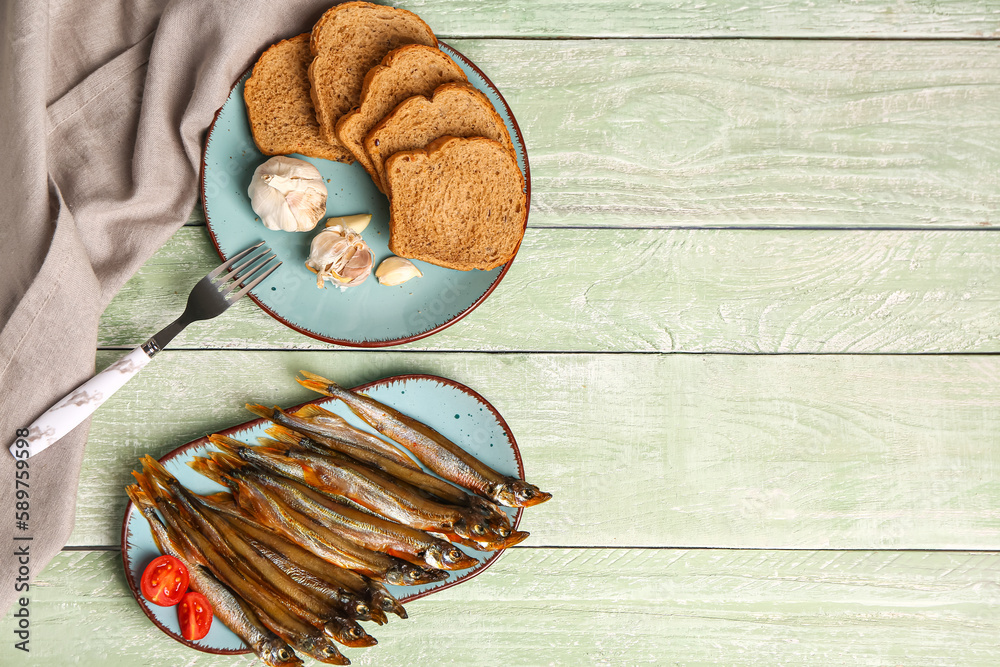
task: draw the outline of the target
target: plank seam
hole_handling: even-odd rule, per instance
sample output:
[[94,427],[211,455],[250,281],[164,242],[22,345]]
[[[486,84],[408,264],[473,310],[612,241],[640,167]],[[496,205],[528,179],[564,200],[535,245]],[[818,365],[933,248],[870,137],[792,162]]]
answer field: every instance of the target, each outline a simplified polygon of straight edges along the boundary
[[[773,356],[820,357],[846,356],[883,357],[985,357],[1000,356],[1000,352],[994,351],[971,352],[766,352],[700,351],[615,350],[602,351],[580,350],[529,350],[525,349],[509,350],[447,349],[422,348],[410,349],[368,350],[357,348],[336,347],[331,345],[329,349],[307,348],[288,348],[182,347],[168,348],[172,352],[281,352],[310,353],[355,352],[363,354],[382,354],[386,352],[405,354],[472,354],[495,355],[573,355],[586,356],[609,355],[669,355],[755,357]],[[133,349],[135,345],[107,346],[98,345],[97,351],[127,351]]]
[[624,41],[628,40],[643,41],[736,41],[751,40],[755,41],[850,42],[991,42],[1000,41],[999,36],[969,35],[924,35],[899,35],[895,36],[849,35],[808,36],[786,35],[646,35],[642,36],[562,35],[505,35],[471,36],[445,35],[437,34],[439,39],[449,41],[535,41],[543,42],[554,41]]
[[[782,231],[881,232],[995,232],[1000,232],[1000,226],[987,225],[967,226],[950,226],[946,225],[932,226],[828,226],[806,225],[644,225],[541,225],[529,224],[528,230],[583,231],[721,231],[754,231],[761,232]],[[196,228],[204,227],[205,223],[186,223],[183,227]]]
[[[788,548],[742,547],[676,546],[588,546],[582,545],[570,546],[544,545],[534,546],[518,545],[508,548],[514,550],[593,550],[616,551],[621,550],[644,551],[722,551],[745,552],[802,553],[918,553],[943,553],[1000,555],[1000,550],[990,549],[878,548]],[[75,545],[62,547],[61,552],[84,552],[88,551],[105,552],[121,551],[119,545]]]

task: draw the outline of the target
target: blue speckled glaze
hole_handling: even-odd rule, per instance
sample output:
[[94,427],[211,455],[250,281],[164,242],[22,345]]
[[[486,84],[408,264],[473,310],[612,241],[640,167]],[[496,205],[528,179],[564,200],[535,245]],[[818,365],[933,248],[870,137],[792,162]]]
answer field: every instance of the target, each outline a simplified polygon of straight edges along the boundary
[[[323,229],[323,221],[311,232],[285,232],[268,230],[260,223],[250,205],[247,189],[255,168],[269,157],[260,153],[252,139],[243,98],[243,87],[249,71],[235,86],[210,129],[203,162],[203,199],[207,222],[222,257],[227,258],[263,239],[285,264],[250,294],[266,312],[303,333],[330,342],[355,346],[383,346],[403,343],[429,334],[459,319],[479,304],[502,277],[507,265],[488,271],[457,271],[415,261],[424,276],[395,287],[380,286],[373,275],[361,285],[342,291],[334,287],[317,289],[315,275],[304,267],[312,237]],[[373,220],[362,236],[373,251],[375,266],[392,254],[388,251],[389,229],[388,202],[359,163],[350,165],[293,154],[315,165],[328,183],[327,217],[371,213]],[[487,95],[507,124],[530,195],[529,173],[523,140],[509,111],[495,87],[468,60],[443,43],[440,47],[464,69],[471,83]]]
[[[500,416],[490,404],[463,385],[431,376],[399,376],[378,381],[362,388],[365,394],[427,424],[499,472],[516,477],[523,477],[517,445]],[[130,502],[124,518],[122,549],[127,575],[137,592],[143,570],[150,561],[160,555],[146,521]],[[175,608],[150,605],[137,596],[140,606],[174,638],[196,649],[217,652],[245,652],[249,649],[240,639],[216,618],[206,638],[192,642],[181,637]],[[194,457],[216,449],[203,438],[182,446],[163,457],[164,466],[186,487],[201,495],[227,490],[192,470],[187,464]],[[498,555],[459,547],[483,563],[471,569],[451,572],[445,581],[413,587],[386,586],[392,593],[403,601],[428,594],[473,576],[489,566]],[[255,445],[258,437],[266,437],[265,431],[271,423],[255,420],[226,431],[227,435]],[[315,402],[346,419],[353,426],[372,433],[376,432],[336,399],[323,399]],[[504,508],[515,525],[519,517],[516,509]]]

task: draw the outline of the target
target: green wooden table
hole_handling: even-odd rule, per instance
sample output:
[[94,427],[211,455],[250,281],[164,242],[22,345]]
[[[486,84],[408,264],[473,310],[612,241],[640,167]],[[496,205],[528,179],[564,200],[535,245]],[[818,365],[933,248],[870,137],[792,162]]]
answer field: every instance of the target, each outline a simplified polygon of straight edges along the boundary
[[[1000,655],[1000,233],[1000,6],[989,0],[876,0],[752,3],[679,0],[494,1],[478,3],[421,0],[405,3],[484,70],[503,91],[525,134],[533,176],[531,223],[518,259],[496,292],[465,320],[435,336],[392,350],[335,349],[282,327],[246,300],[211,325],[193,326],[93,418],[70,546],[40,574],[32,591],[32,665],[248,665],[253,659],[196,654],[169,639],[147,621],[127,591],[118,548],[125,485],[138,459],[245,420],[245,399],[291,405],[311,397],[289,380],[302,367],[354,384],[408,371],[442,375],[472,386],[501,410],[521,445],[529,478],[556,496],[524,516],[531,537],[479,578],[410,605],[411,619],[378,629],[379,647],[348,652],[359,665],[915,664],[997,665]],[[163,325],[165,313],[179,311],[193,282],[217,262],[198,211],[125,287],[101,320],[99,369]],[[0,622],[0,636],[12,637],[10,617]]]

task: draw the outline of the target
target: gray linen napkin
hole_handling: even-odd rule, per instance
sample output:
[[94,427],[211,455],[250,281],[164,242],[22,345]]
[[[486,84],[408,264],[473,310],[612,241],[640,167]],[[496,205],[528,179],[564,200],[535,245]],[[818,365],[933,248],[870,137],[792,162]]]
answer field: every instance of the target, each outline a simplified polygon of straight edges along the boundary
[[[203,135],[233,83],[269,43],[306,31],[333,1],[300,0],[291,2],[180,0],[93,0],[44,4],[31,0],[0,0],[0,173],[0,444],[0,613],[6,614],[17,594],[13,535],[31,535],[31,578],[63,547],[73,527],[78,479],[88,428],[86,423],[30,462],[30,521],[27,533],[15,528],[14,461],[6,450],[20,429],[94,372],[97,327],[101,313],[126,280],[181,226],[194,206]],[[149,322],[151,334],[166,322]]]

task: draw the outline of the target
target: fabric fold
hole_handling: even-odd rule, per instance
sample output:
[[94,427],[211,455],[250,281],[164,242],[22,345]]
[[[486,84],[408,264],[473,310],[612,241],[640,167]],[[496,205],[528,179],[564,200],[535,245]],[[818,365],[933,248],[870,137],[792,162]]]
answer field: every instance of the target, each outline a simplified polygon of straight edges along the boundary
[[[129,277],[184,223],[195,203],[203,135],[236,79],[271,42],[306,31],[331,3],[300,0],[286,3],[184,0],[125,3],[114,0],[63,3],[57,7],[28,0],[6,0],[0,7],[3,41],[0,47],[0,142],[9,152],[9,160],[0,163],[0,217],[0,441],[5,451],[21,428],[94,373],[97,328],[101,312]],[[19,532],[12,510],[0,512],[0,535],[10,541],[15,533],[32,537],[31,577],[36,576],[72,533],[78,478],[89,426],[84,424],[30,462],[30,529]],[[16,565],[10,549],[0,549],[0,611],[6,613],[14,599]],[[0,455],[0,508],[14,508],[14,459],[3,450]],[[168,322],[149,322],[150,335]]]

